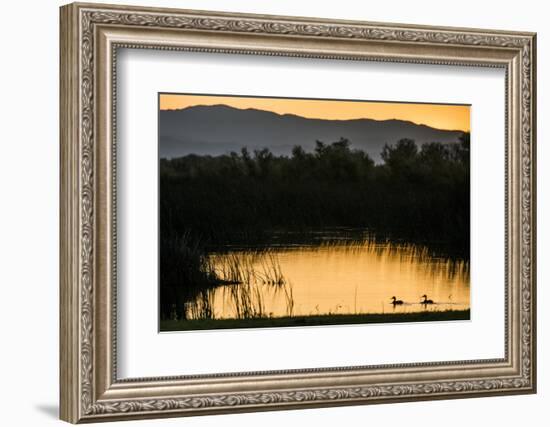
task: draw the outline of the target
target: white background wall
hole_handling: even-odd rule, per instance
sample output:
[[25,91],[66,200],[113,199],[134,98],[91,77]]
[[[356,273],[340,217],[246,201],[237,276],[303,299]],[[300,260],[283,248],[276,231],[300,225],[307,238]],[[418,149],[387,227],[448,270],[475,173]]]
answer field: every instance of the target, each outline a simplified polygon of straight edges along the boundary
[[[0,297],[0,323],[1,327],[0,378],[1,424],[33,426],[60,425],[57,419],[58,385],[58,206],[58,6],[63,4],[56,0],[31,1],[6,2],[2,5],[0,87],[0,283],[3,293]],[[550,103],[547,77],[550,73],[550,35],[544,3],[533,0],[515,1],[396,1],[374,2],[348,0],[328,1],[283,0],[271,1],[219,0],[143,1],[133,0],[134,4],[187,8],[393,22],[534,31],[538,32],[538,165],[538,184],[539,318],[538,322],[539,394],[534,395],[292,411],[273,412],[150,421],[129,422],[123,425],[251,426],[310,425],[390,425],[429,426],[442,424],[446,427],[491,424],[496,426],[531,425],[547,425],[550,381],[547,367],[550,351],[550,341],[545,328],[550,319],[544,303],[550,299],[546,286],[550,270],[544,258],[550,257],[550,243],[544,239],[549,230],[550,192],[546,190],[550,176],[550,151],[544,142],[549,138],[550,127],[543,118],[550,116]]]

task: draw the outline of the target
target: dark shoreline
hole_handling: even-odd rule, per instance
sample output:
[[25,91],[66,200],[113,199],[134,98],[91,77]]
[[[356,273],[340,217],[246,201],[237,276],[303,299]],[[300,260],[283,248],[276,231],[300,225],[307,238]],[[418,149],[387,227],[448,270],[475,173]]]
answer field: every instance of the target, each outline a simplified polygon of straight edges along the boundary
[[357,324],[394,323],[413,322],[470,320],[470,310],[462,310],[427,311],[411,313],[362,314],[341,314],[305,316],[241,319],[215,319],[193,320],[160,320],[160,332],[200,330],[227,329],[257,328],[276,327],[336,325]]

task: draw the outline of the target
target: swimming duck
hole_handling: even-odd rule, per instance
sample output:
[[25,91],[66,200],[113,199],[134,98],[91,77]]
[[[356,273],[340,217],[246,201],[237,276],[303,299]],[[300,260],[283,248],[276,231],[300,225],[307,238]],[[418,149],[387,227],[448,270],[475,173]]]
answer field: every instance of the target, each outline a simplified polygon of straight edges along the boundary
[[426,296],[425,294],[421,297],[425,299],[422,302],[421,300],[421,304],[434,304],[434,301],[430,299],[427,299],[427,295]]
[[401,300],[397,300],[395,296],[392,296],[392,300],[391,304],[396,305],[402,305],[403,303],[403,301]]

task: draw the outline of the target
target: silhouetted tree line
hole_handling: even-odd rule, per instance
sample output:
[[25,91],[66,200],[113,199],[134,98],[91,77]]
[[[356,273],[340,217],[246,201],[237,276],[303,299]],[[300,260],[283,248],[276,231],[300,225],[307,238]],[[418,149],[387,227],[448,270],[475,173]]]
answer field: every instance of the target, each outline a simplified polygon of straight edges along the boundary
[[377,234],[394,239],[403,239],[445,249],[446,255],[469,260],[470,228],[470,134],[464,133],[459,143],[445,144],[434,142],[418,147],[412,139],[403,139],[392,145],[386,145],[381,154],[383,163],[377,164],[362,150],[353,149],[349,140],[343,138],[333,143],[316,142],[314,152],[307,152],[300,146],[294,147],[290,156],[276,156],[267,149],[250,151],[245,147],[238,153],[216,156],[189,155],[171,160],[160,159],[160,210],[161,316],[167,319],[174,308],[181,314],[183,300],[190,300],[199,292],[215,285],[215,277],[210,277],[205,267],[205,254],[208,250],[219,249],[228,244],[269,243],[275,231],[306,233],[332,227],[366,228]]
[[464,134],[459,143],[445,144],[434,142],[418,147],[413,140],[403,139],[392,145],[386,145],[381,154],[383,163],[378,165],[362,150],[353,149],[347,138],[327,145],[317,140],[315,151],[308,153],[299,146],[294,147],[291,156],[276,156],[266,149],[251,152],[245,147],[238,153],[216,156],[203,156],[191,155],[170,160],[162,159],[160,165],[160,216],[161,234],[165,235],[189,233],[207,244],[223,244],[267,238],[273,230],[304,231],[329,227],[361,227],[398,238],[444,242],[466,255],[469,247],[469,225],[470,197],[469,172],[469,134]]

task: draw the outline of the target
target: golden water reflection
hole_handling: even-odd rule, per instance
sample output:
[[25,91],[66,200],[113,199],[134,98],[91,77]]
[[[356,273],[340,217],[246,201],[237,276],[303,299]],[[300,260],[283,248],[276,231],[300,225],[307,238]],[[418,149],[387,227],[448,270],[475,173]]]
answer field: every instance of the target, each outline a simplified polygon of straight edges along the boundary
[[[260,251],[256,250],[240,250],[211,255],[209,259],[218,277],[232,284],[220,286],[205,293],[194,302],[187,304],[188,318],[200,317],[201,308],[207,305],[211,316],[218,319],[229,318],[296,316],[308,315],[416,312],[426,310],[459,310],[470,308],[469,264],[463,261],[453,261],[431,255],[427,248],[412,245],[368,242],[351,244],[345,242],[324,244],[319,246],[283,247]],[[435,303],[428,305],[419,303],[425,293]],[[394,306],[391,302],[392,295],[403,301],[402,305]]]

